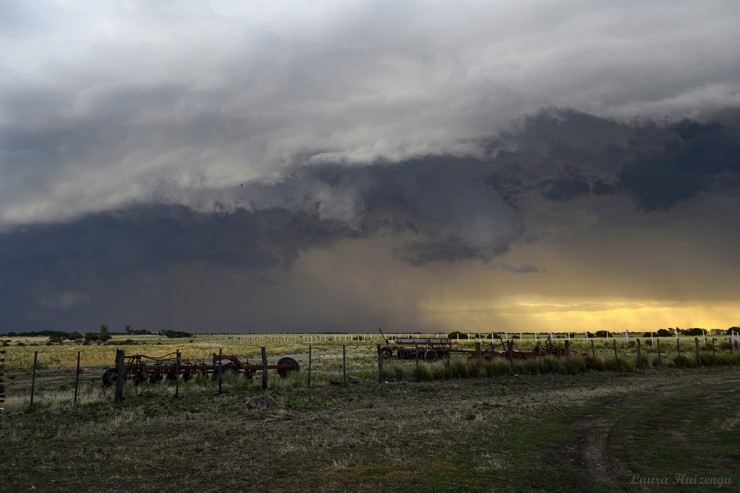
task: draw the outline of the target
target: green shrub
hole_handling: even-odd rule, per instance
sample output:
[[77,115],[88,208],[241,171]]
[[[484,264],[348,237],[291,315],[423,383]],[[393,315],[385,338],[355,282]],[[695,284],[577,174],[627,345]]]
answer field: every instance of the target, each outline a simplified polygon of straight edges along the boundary
[[613,371],[618,372],[624,373],[625,372],[629,372],[633,371],[633,367],[628,361],[621,357],[617,357],[617,358],[606,361],[606,368]]
[[679,354],[673,358],[673,366],[677,368],[688,368],[696,366],[696,362],[690,358],[683,354]]

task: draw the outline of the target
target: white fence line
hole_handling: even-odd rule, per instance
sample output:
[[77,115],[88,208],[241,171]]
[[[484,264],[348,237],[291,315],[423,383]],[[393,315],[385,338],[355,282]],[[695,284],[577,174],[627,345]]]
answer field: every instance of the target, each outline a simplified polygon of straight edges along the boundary
[[[457,331],[452,333],[440,332],[394,332],[381,334],[377,333],[344,333],[340,334],[330,333],[298,334],[260,334],[228,335],[219,337],[215,335],[204,342],[214,344],[234,343],[253,344],[280,343],[303,343],[308,344],[361,342],[366,343],[384,343],[384,337],[389,340],[417,338],[421,339],[432,338],[439,339],[454,334],[453,341],[462,341],[467,340],[484,342],[497,340],[500,336],[503,340],[516,339],[535,342],[551,338],[555,340],[588,341],[592,339],[621,339],[626,343],[630,343],[630,335],[633,339],[650,337],[651,342],[657,334],[653,332],[633,331],[625,331],[623,337],[616,336],[619,333],[608,333],[603,337],[589,337],[588,333],[521,332],[517,333],[501,332],[468,332],[462,333]],[[733,347],[740,345],[740,334],[709,334],[709,338],[716,337],[729,336]],[[692,338],[697,336],[685,336],[677,333],[674,338],[688,337]],[[702,334],[703,341],[706,345],[707,334]]]

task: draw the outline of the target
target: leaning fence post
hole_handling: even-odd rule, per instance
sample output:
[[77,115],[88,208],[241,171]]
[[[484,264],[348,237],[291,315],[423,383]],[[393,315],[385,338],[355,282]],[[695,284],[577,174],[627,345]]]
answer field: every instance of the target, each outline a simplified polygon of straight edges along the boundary
[[74,394],[73,403],[76,404],[78,399],[79,376],[80,374],[80,351],[78,351],[77,354],[77,360],[75,378],[75,383]]
[[262,367],[262,391],[266,391],[268,387],[267,359],[266,351],[266,347],[261,347]]
[[116,352],[116,387],[114,397],[114,403],[118,403],[122,402],[123,398],[123,389],[125,377],[125,368],[124,364],[125,354],[123,349],[117,349]]
[[696,337],[695,340],[696,351],[696,355],[697,365],[701,367],[702,366],[701,355],[701,349],[698,337]]
[[385,380],[383,365],[383,357],[382,348],[380,344],[377,344],[378,364],[378,383],[382,384]]
[[35,382],[37,367],[37,363],[38,351],[34,351],[34,358],[32,372],[31,391],[30,400],[30,404],[32,407],[34,400],[35,386]]

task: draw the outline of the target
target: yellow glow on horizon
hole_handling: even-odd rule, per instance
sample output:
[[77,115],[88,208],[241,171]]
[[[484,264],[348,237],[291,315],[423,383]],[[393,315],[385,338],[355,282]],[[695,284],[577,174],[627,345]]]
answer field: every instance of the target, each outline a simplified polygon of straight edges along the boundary
[[709,304],[654,300],[591,300],[555,298],[547,299],[541,298],[531,299],[517,298],[490,301],[476,300],[436,300],[425,304],[422,308],[426,318],[431,322],[452,327],[466,327],[489,330],[538,330],[558,332],[570,331],[621,330],[655,330],[668,327],[696,327],[725,329],[739,324],[740,302],[713,303]]

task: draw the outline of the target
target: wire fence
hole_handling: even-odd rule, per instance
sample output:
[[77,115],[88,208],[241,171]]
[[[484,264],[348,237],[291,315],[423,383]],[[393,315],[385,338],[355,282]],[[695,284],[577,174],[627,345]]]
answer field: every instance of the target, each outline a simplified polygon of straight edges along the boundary
[[[188,354],[188,348],[160,356],[160,361],[143,362],[137,350],[156,351],[157,346],[109,350],[109,365],[87,365],[82,350],[53,360],[55,365],[39,364],[41,353],[58,351],[54,346],[33,351],[33,361],[9,372],[5,368],[6,358],[13,348],[0,350],[0,403],[9,409],[17,410],[36,405],[74,405],[103,400],[119,401],[139,383],[144,389],[164,379],[166,392],[178,398],[182,392],[222,392],[224,388],[251,391],[285,386],[338,385],[346,386],[362,382],[382,382],[399,379],[453,378],[459,376],[491,376],[509,372],[572,372],[594,370],[631,370],[645,368],[727,365],[740,365],[740,337],[733,333],[725,337],[638,337],[628,333],[622,338],[575,337],[545,333],[492,334],[459,334],[460,338],[448,339],[446,334],[393,333],[383,336],[372,334],[321,334],[305,336],[308,340],[289,340],[290,336],[240,336],[215,338],[212,342],[250,344],[269,342],[299,344],[292,354],[271,354],[269,346],[261,346],[255,357],[227,355],[222,349],[209,360],[195,358]],[[531,348],[543,340],[563,349],[528,362],[533,352]],[[430,341],[446,341],[440,357],[429,358]]]

